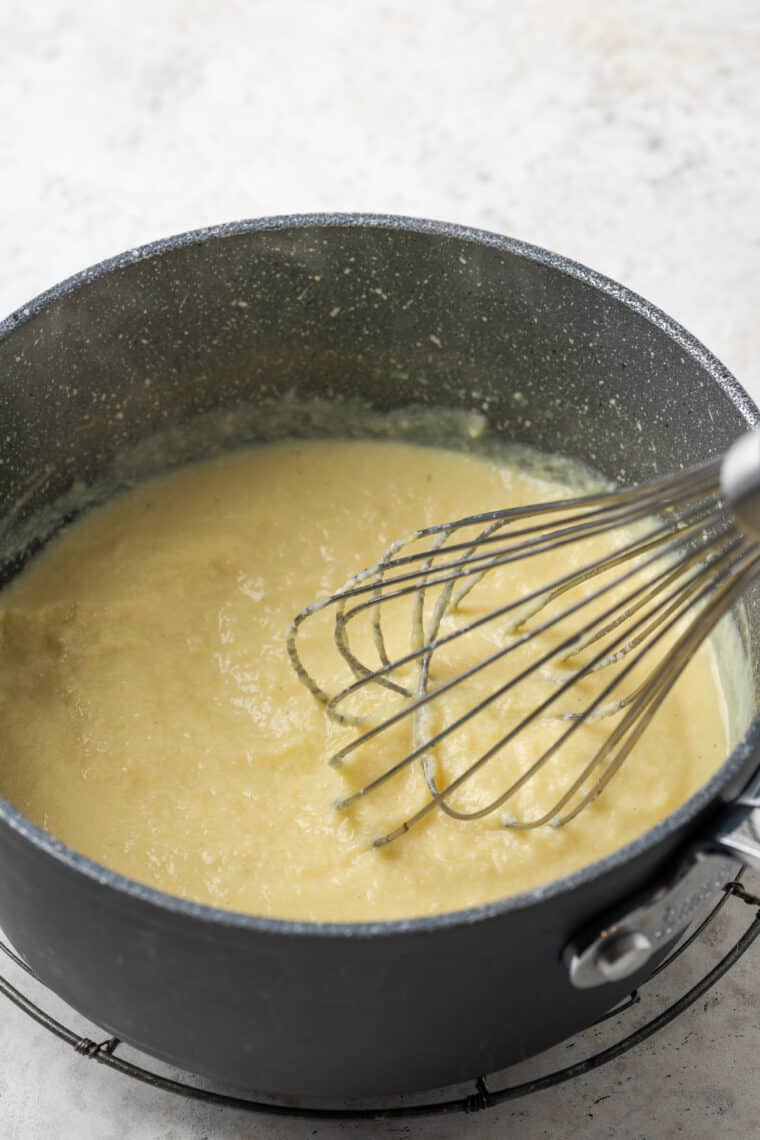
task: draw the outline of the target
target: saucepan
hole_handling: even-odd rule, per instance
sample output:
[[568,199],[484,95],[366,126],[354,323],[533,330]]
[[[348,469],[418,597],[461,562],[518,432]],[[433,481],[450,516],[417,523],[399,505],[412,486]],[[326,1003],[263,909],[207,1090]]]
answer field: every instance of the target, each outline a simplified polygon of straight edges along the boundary
[[[228,447],[257,438],[256,408],[279,401],[359,400],[378,411],[425,407],[474,410],[486,416],[490,435],[575,457],[617,481],[637,481],[717,454],[758,418],[758,410],[725,368],[673,320],[619,285],[561,257],[501,236],[434,222],[382,216],[318,215],[248,221],[191,233],[135,249],[77,275],[17,311],[0,325],[0,526],[3,581],[16,574],[47,537],[38,520],[57,520],[73,486],[116,486],[135,477],[140,455],[156,457],[150,440],[224,410]],[[706,787],[644,836],[591,866],[533,891],[457,913],[401,921],[337,924],[278,921],[196,905],[131,881],[72,850],[0,801],[0,925],[40,979],[76,1009],[125,1041],[178,1066],[243,1091],[307,1098],[368,1097],[436,1087],[501,1069],[589,1025],[653,970],[667,948],[744,862],[760,859],[754,791],[760,751],[756,665],[760,657],[760,598],[753,592],[735,619],[746,697],[733,694],[736,747]],[[308,435],[314,425],[296,417],[291,432]],[[184,434],[203,453],[201,429]]]

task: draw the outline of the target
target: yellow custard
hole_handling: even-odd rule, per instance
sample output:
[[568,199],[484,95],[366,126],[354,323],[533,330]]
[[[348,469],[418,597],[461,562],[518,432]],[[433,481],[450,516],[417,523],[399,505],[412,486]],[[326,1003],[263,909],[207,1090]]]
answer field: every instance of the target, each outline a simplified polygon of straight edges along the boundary
[[[710,649],[700,649],[605,794],[567,826],[519,832],[503,828],[498,812],[475,822],[461,823],[437,811],[402,838],[379,850],[370,843],[424,801],[425,791],[416,766],[342,812],[333,806],[381,764],[387,767],[410,750],[409,729],[402,726],[337,772],[326,761],[352,734],[332,722],[290,668],[285,646],[287,623],[306,603],[340,587],[348,576],[375,562],[392,540],[420,526],[495,508],[521,505],[568,493],[518,468],[471,455],[399,442],[329,441],[273,443],[190,466],[137,486],[64,530],[0,596],[0,791],[22,811],[77,850],[133,878],[189,899],[259,915],[329,921],[375,920],[456,910],[521,891],[591,863],[642,833],[688,798],[721,764],[728,746]],[[471,724],[457,748],[473,756],[511,708],[497,707]],[[462,804],[499,790],[511,758],[489,765]],[[558,777],[552,767],[515,802],[521,812],[540,808]],[[588,755],[609,729],[597,721],[577,732],[577,755]],[[504,603],[505,580],[480,584],[472,607]],[[325,629],[304,629],[304,654],[318,664]],[[530,590],[530,564],[513,567],[506,585],[519,594]],[[451,699],[471,703],[488,690],[485,677]],[[541,742],[541,727],[520,744],[523,766]],[[576,556],[567,548],[553,555],[559,576]],[[383,693],[365,700],[362,712],[381,716]],[[520,692],[521,708],[541,694]],[[328,685],[339,677],[325,660]]]

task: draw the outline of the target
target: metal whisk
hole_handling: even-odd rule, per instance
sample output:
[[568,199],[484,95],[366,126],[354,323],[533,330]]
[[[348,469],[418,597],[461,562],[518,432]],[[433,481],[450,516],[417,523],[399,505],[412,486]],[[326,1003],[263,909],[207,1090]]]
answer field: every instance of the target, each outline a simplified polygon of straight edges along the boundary
[[[521,508],[492,511],[420,530],[393,544],[376,565],[354,576],[338,592],[305,608],[290,624],[287,650],[296,673],[337,724],[358,727],[360,733],[332,755],[331,763],[339,768],[367,743],[382,744],[385,734],[408,719],[411,727],[411,749],[336,803],[344,809],[418,764],[428,789],[424,803],[373,841],[377,847],[392,842],[435,809],[461,821],[480,818],[502,809],[571,742],[583,724],[600,723],[610,728],[550,806],[529,819],[503,815],[503,826],[521,829],[563,825],[589,806],[611,782],[696,650],[760,571],[760,432],[741,437],[723,457],[639,486]],[[534,707],[524,708],[487,748],[441,782],[434,760],[436,751],[500,701],[514,699],[530,677],[549,677],[548,694]],[[506,595],[502,606],[456,620],[465,599],[486,575],[566,547],[568,571],[518,597]],[[532,727],[552,718],[559,729],[555,739],[487,803],[455,803],[478,772],[511,747]],[[304,622],[331,609],[334,645],[349,671],[349,682],[330,694],[305,665],[300,638]],[[431,708],[488,668],[501,670],[492,690],[441,726],[430,721]],[[435,660],[459,641],[495,627],[500,631],[484,653],[461,671],[435,682]],[[392,713],[375,724],[349,708],[371,686],[385,691],[395,703]],[[410,648],[392,652],[384,623],[390,607],[408,605],[412,636]],[[579,544],[606,534],[612,545],[577,565]],[[353,635],[361,615],[369,626],[364,641],[362,660]],[[598,673],[599,688],[580,697],[582,683]]]

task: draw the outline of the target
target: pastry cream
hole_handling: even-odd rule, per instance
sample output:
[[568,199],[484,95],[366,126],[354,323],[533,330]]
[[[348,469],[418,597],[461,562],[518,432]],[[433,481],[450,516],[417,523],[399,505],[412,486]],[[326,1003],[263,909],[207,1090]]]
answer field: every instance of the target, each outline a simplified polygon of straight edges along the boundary
[[[438,812],[383,849],[370,844],[425,801],[425,787],[416,765],[346,810],[334,803],[410,750],[410,726],[402,724],[335,770],[326,761],[355,731],[332,723],[289,666],[285,632],[294,613],[376,559],[395,538],[422,525],[565,494],[567,490],[495,460],[405,443],[336,441],[273,443],[190,466],[136,486],[62,531],[0,595],[0,791],[27,815],[81,853],[136,879],[189,899],[260,915],[326,921],[377,920],[460,909],[536,886],[594,861],[645,831],[702,785],[721,763],[728,746],[710,648],[700,650],[603,796],[567,826],[526,831],[505,830],[500,812],[463,824]],[[438,763],[452,771],[478,753],[544,690],[525,688],[475,719]],[[534,758],[552,725],[539,723],[462,790],[457,806],[476,807]],[[472,614],[530,590],[531,562],[482,581],[466,603]],[[531,816],[563,787],[560,761],[549,766],[504,810]],[[326,626],[303,631],[303,653],[330,689],[342,683],[338,666],[327,653]],[[610,730],[601,719],[580,729],[565,764],[578,765]],[[494,678],[483,677],[452,696],[449,716],[486,694]],[[363,693],[360,712],[375,719],[394,708],[392,694]],[[559,575],[580,555],[566,548],[552,555]],[[467,662],[471,646],[441,665],[451,670]],[[480,650],[504,634],[486,631]]]

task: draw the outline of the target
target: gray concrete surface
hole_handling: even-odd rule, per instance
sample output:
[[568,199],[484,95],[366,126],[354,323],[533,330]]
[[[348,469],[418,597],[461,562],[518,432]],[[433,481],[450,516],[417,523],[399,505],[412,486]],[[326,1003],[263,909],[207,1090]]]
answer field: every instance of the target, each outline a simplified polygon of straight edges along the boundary
[[[595,0],[357,2],[153,0],[100,3],[0,0],[0,311],[8,311],[59,278],[105,255],[167,233],[236,217],[312,209],[381,210],[439,217],[507,232],[574,256],[636,288],[693,329],[759,399],[760,219],[757,188],[760,171],[760,7],[752,0],[599,3]],[[65,1140],[223,1140],[392,1136],[608,1140],[747,1140],[756,1135],[760,1101],[756,1075],[760,1029],[757,949],[705,1001],[639,1050],[578,1081],[480,1116],[429,1122],[341,1125],[249,1119],[229,1110],[209,1109],[134,1085],[75,1056],[9,1006],[0,1005],[0,1132],[8,1140],[54,1136]],[[714,961],[729,918],[704,946],[661,983],[673,995]],[[734,925],[747,916],[739,903],[731,905]],[[562,1062],[582,1048],[557,1050]]]

